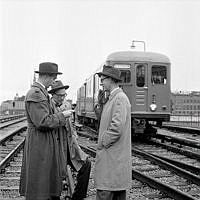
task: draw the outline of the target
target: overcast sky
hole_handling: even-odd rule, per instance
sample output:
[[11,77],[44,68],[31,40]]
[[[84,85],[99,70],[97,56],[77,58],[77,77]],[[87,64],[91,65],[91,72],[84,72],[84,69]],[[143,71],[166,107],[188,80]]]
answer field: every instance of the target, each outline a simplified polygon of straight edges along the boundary
[[[103,63],[108,55],[114,51],[123,50],[130,50],[131,40],[141,40],[145,41],[147,51],[163,53],[169,57],[172,65],[171,74],[172,78],[171,85],[171,90],[200,90],[200,11],[200,0],[140,0],[114,0],[90,0],[24,0],[0,0],[0,75],[0,102],[4,100],[13,99],[16,93],[20,95],[25,95],[31,84],[34,70],[38,70],[39,63],[47,61],[56,62],[59,66],[59,71],[63,72],[63,75],[57,77],[70,86],[68,90],[68,98],[74,99],[78,88],[81,86],[85,79]],[[142,44],[138,42],[136,50],[143,50]]]

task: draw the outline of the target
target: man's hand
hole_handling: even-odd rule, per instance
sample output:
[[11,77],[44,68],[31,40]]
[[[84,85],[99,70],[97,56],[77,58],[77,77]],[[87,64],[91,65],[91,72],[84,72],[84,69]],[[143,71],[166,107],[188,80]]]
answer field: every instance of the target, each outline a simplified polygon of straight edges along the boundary
[[71,107],[70,103],[65,100],[64,100],[61,106],[60,107],[61,112],[62,111],[69,110],[71,109]]
[[74,111],[75,110],[66,110],[62,112],[63,114],[66,118],[71,116]]

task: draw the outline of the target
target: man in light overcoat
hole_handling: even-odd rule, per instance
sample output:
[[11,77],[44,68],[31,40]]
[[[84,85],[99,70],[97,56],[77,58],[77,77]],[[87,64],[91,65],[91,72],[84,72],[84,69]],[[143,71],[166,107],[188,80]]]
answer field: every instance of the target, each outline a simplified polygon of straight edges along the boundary
[[[72,200],[82,200],[86,197],[87,193],[91,167],[91,162],[88,158],[88,155],[82,151],[76,139],[77,135],[75,131],[73,130],[70,117],[66,119],[66,124],[63,126],[59,128],[59,132],[58,134],[60,146],[60,153],[65,156],[63,156],[63,167],[66,169],[67,164],[71,166],[73,170],[77,171],[78,172],[77,177],[77,182],[76,186],[72,195]],[[69,88],[69,86],[67,85],[63,85],[63,84],[60,80],[56,80],[49,91],[50,94],[52,94],[52,102],[56,113],[61,111],[63,110],[67,110],[71,109],[71,105],[67,102],[65,98],[66,94],[65,90]]]
[[95,186],[97,191],[96,200],[112,200],[116,199],[121,200],[126,200],[126,190],[130,188],[132,179],[131,176],[131,106],[128,98],[121,88],[119,88],[120,78],[120,71],[112,66],[108,66],[104,65],[102,72],[96,74],[100,76],[102,86],[104,90],[108,90],[110,94],[108,101],[104,104],[100,122],[98,142],[97,146],[96,159],[94,172]]
[[50,98],[46,89],[47,88],[52,85],[58,74],[63,74],[58,71],[58,66],[54,63],[46,62],[39,65],[39,71],[35,71],[40,74],[37,82],[33,83],[31,88],[26,95],[25,102],[25,107],[27,119],[27,133],[25,141],[24,151],[22,163],[20,182],[20,195],[25,196],[26,200],[58,200],[62,190],[62,172],[60,160],[59,147],[58,140],[57,136],[58,128],[66,124],[66,118],[70,116],[70,111],[57,112],[56,114],[52,108]]

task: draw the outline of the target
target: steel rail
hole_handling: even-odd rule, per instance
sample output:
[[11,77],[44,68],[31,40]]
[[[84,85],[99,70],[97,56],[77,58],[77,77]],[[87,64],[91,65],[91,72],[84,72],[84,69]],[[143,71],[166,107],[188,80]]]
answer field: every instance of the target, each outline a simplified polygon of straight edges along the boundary
[[9,154],[0,162],[0,170],[1,174],[3,170],[4,172],[5,169],[13,159],[24,146],[25,141],[25,137]]
[[7,141],[17,134],[27,129],[27,126],[25,125],[22,126],[16,129],[12,132],[6,136],[1,139],[0,141],[0,145],[5,146],[5,142]]
[[200,154],[192,152],[193,151],[188,150],[184,150],[177,147],[175,147],[172,145],[160,143],[156,141],[151,141],[153,140],[149,141],[148,142],[148,143],[156,145],[159,145],[165,148],[175,152],[179,152],[179,153],[181,152],[182,154],[194,159],[200,160]]
[[3,123],[5,120],[5,122],[8,121],[20,118],[26,116],[24,114],[20,114],[18,115],[8,116],[4,116],[0,118],[0,123]]
[[198,141],[197,141],[190,139],[182,138],[174,136],[172,136],[164,134],[158,134],[158,133],[155,135],[151,137],[155,138],[160,139],[163,141],[165,140],[173,143],[184,144],[184,145],[200,149],[200,142]]
[[[197,199],[188,194],[176,189],[153,178],[145,175],[136,170],[132,170],[132,179],[136,179],[142,182],[147,184],[151,187],[157,189],[158,189],[164,193],[167,193],[168,196],[177,200],[181,200],[179,199],[186,200],[197,200]],[[88,152],[91,152],[92,157],[95,157],[96,153],[96,150],[92,148],[88,147],[84,147],[86,146],[80,144],[81,148]]]
[[177,200],[199,200],[179,190],[177,190],[170,186],[161,182],[156,180],[156,179],[145,175],[136,170],[132,170],[132,179],[136,179],[142,182],[147,184],[151,187],[157,189],[165,193],[172,198],[176,199]]
[[165,128],[171,130],[176,130],[184,132],[190,132],[195,133],[199,135],[200,135],[200,128],[190,127],[185,126],[181,125],[183,126],[177,125],[173,125],[165,124],[160,128]]
[[181,168],[191,172],[194,174],[197,173],[195,174],[200,174],[200,167],[198,167],[188,164],[178,161],[174,160],[175,159],[170,159],[162,156],[156,155],[152,153],[148,153],[160,159],[165,160],[165,161]]
[[169,163],[161,159],[156,157],[153,155],[146,152],[140,150],[136,148],[132,148],[132,153],[136,155],[142,155],[140,156],[144,157],[149,160],[154,162],[163,167],[168,169],[181,176],[200,186],[200,177],[189,172],[176,166]]
[[26,117],[22,118],[23,119],[19,118],[21,119],[17,119],[14,121],[10,121],[0,124],[0,129],[2,129],[14,124],[18,123],[22,121],[26,120]]

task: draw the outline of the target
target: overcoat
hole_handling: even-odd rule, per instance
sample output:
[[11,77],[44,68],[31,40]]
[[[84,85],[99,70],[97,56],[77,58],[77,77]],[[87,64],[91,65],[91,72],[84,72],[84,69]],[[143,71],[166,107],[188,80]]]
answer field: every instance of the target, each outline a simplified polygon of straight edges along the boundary
[[25,99],[25,106],[28,124],[27,135],[25,140],[25,144],[22,165],[20,181],[20,194],[26,197],[26,200],[41,200],[50,198],[50,196],[60,196],[62,189],[62,179],[59,149],[57,134],[59,127],[65,125],[66,121],[64,116],[62,112],[54,113],[52,108],[50,99],[46,90],[43,86],[36,82],[31,88],[28,92]]
[[[84,163],[84,162],[88,156],[85,152],[82,151],[77,141],[77,133],[73,130],[70,118],[66,118],[66,122],[65,126],[60,127],[59,130],[59,138],[60,144],[60,153],[64,156],[62,157],[63,159],[64,166],[66,169],[67,160],[70,159],[73,166],[76,171],[79,171],[82,166]],[[63,109],[71,109],[71,107],[65,103],[65,105],[63,106],[62,104],[61,108],[55,105],[57,104],[55,102],[52,98],[53,107],[54,105],[55,112],[59,112],[63,107],[66,107]],[[70,158],[66,158],[68,154]]]
[[128,189],[131,185],[131,122],[131,106],[128,98],[121,88],[117,88],[109,97],[109,99],[104,106],[101,117],[98,140],[95,165],[94,174],[95,187],[100,190],[107,190],[111,191],[124,190]]

